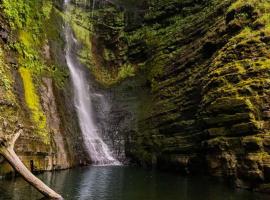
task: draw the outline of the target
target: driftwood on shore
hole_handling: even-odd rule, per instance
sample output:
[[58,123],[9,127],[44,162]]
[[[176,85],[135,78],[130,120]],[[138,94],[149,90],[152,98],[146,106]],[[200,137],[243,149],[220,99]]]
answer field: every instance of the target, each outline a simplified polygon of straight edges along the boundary
[[[24,179],[26,181],[30,184],[46,197],[50,199],[63,199],[62,197],[50,188],[44,183],[30,172],[27,168],[22,162],[17,155],[14,150],[14,147],[15,143],[20,136],[23,131],[22,127],[19,125],[13,132],[15,133],[13,134],[4,134],[5,128],[1,130],[0,131],[0,153],[8,162],[14,169],[15,171],[21,175]],[[3,127],[7,126],[4,123]]]

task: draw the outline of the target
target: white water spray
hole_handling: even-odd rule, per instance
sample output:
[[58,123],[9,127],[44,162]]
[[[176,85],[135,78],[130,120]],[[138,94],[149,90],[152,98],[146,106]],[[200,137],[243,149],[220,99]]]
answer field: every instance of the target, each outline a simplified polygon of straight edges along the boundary
[[[72,49],[76,46],[77,41],[73,35],[72,31],[69,25],[67,23],[65,26],[66,48],[66,61],[69,68],[74,89],[74,100],[79,121],[80,126],[84,140],[84,142],[90,157],[94,165],[118,165],[121,163],[113,157],[111,152],[100,136],[98,129],[94,121],[93,117],[94,113],[92,107],[91,97],[97,94],[91,94],[91,92],[87,81],[85,72],[80,69],[79,65],[73,55]],[[69,0],[65,0],[65,4],[69,4]]]

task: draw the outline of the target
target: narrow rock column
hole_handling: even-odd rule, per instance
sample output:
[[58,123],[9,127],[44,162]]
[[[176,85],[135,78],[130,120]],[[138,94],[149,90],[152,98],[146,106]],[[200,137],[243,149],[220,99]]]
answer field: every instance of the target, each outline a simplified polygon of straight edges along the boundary
[[46,197],[57,200],[63,199],[62,197],[50,188],[39,179],[31,173],[18,157],[14,151],[14,145],[16,141],[19,137],[22,132],[22,129],[21,129],[17,131],[17,133],[12,137],[5,137],[1,132],[0,135],[0,153],[9,163],[14,169],[16,171],[30,184]]

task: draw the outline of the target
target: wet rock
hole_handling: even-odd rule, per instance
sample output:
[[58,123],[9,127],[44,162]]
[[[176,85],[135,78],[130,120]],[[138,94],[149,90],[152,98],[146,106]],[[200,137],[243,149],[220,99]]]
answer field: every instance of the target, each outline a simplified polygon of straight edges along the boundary
[[256,126],[257,125],[251,122],[247,122],[249,123],[244,123],[236,124],[231,127],[231,130],[232,134],[237,135],[238,135],[242,136],[256,133],[258,131],[258,127]]
[[8,41],[8,35],[9,35],[7,31],[3,30],[0,29],[0,37],[4,43],[7,43]]
[[210,137],[224,136],[227,135],[227,130],[223,127],[219,128],[212,128],[207,130]]
[[244,137],[242,140],[242,142],[244,147],[248,152],[261,151],[263,147],[263,139],[261,138],[256,137],[252,136],[247,136],[249,137]]

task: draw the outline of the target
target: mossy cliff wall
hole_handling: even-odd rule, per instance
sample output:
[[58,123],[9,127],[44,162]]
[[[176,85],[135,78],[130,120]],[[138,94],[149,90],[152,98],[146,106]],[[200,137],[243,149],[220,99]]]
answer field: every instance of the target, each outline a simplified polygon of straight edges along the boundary
[[[71,85],[69,84],[64,55],[64,42],[62,32],[63,18],[60,9],[60,1],[54,2],[49,0],[43,1],[31,1],[21,0],[17,1],[5,0],[0,2],[0,70],[1,74],[0,95],[0,108],[1,124],[5,121],[14,126],[20,122],[24,127],[24,132],[16,144],[15,150],[26,165],[28,167],[35,171],[39,171],[70,168],[69,167],[81,164],[86,161],[84,149],[81,147],[82,141],[80,136],[80,132],[76,118],[76,113],[73,105]],[[5,162],[0,164],[0,176],[12,172],[11,167]]]
[[[75,23],[79,24],[85,13],[92,13],[88,16],[91,27],[86,41],[91,41],[89,54],[92,64],[87,63],[88,58],[82,55],[98,81],[112,91],[116,106],[119,102],[119,95],[136,97],[136,105],[128,107],[133,100],[121,101],[122,108],[117,109],[128,111],[131,115],[132,122],[131,129],[121,130],[126,140],[126,153],[129,158],[143,165],[167,169],[173,169],[185,173],[206,172],[212,176],[225,177],[234,182],[237,186],[255,189],[262,191],[269,191],[270,176],[269,133],[269,91],[270,19],[269,14],[270,2],[261,0],[225,0],[198,1],[194,0],[156,0],[150,1],[123,2],[119,1],[109,4],[96,5],[96,9],[88,12],[92,6],[85,6],[84,1],[75,1],[82,11],[78,14]],[[139,97],[133,88],[146,91],[148,97]],[[144,79],[129,78],[141,74]],[[135,80],[141,80],[132,87],[131,83]]]
[[[173,0],[111,1],[97,1],[93,9],[93,2],[81,0],[72,1],[67,15],[63,15],[60,1],[21,1],[2,0],[0,22],[1,52],[1,94],[6,95],[1,102],[1,116],[16,122],[14,116],[18,116],[27,128],[16,149],[27,163],[32,159],[36,159],[41,169],[53,169],[54,155],[65,155],[59,161],[59,169],[79,163],[83,155],[77,122],[73,119],[75,115],[63,53],[64,45],[62,31],[63,19],[70,22],[77,40],[83,45],[77,56],[83,64],[89,68],[97,83],[104,88],[112,105],[109,122],[113,125],[111,134],[125,140],[125,153],[128,158],[142,165],[177,170],[183,173],[193,173],[206,172],[210,175],[227,178],[239,186],[264,191],[270,191],[270,145],[269,130],[270,106],[269,101],[270,9],[270,2],[263,0]],[[30,89],[25,93],[24,86]],[[44,157],[49,161],[44,163]]]
[[239,186],[264,190],[269,182],[269,120],[268,116],[269,108],[269,46],[270,22],[269,13],[270,3],[265,1],[243,1],[167,1],[152,5],[151,9],[145,16],[145,29],[147,33],[146,47],[152,49],[151,59],[146,61],[146,68],[150,68],[149,79],[154,97],[153,107],[141,124],[139,134],[134,137],[134,147],[130,151],[135,158],[144,162],[162,167],[174,168],[189,173],[203,170],[212,175],[228,177]]

